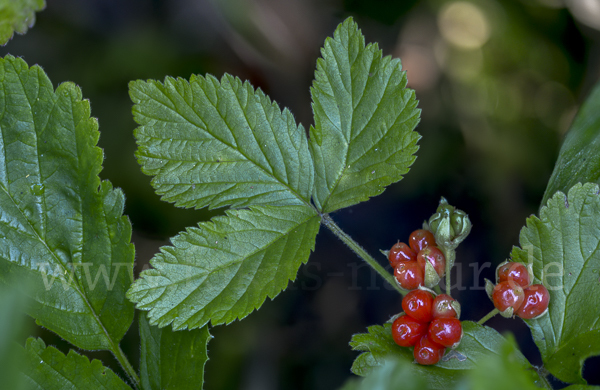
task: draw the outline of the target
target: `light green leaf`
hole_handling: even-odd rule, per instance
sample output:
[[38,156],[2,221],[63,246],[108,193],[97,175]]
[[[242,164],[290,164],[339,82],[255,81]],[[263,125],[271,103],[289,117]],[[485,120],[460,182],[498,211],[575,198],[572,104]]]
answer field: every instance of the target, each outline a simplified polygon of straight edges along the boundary
[[364,379],[360,380],[353,379],[348,381],[340,390],[388,390],[392,389],[413,390],[419,390],[426,389],[426,382],[410,367],[411,363],[405,360],[391,359],[387,359],[379,367],[375,367]]
[[142,386],[146,390],[156,390],[171,389],[175,390],[202,389],[203,385],[205,364],[208,359],[207,350],[207,344],[212,337],[208,330],[208,325],[196,330],[175,332],[168,328],[160,329],[149,324],[145,314],[140,314],[139,320],[141,344],[140,377]]
[[318,61],[314,82],[311,91],[315,124],[310,130],[310,146],[314,161],[316,174],[313,199],[318,209],[326,213],[356,204],[382,193],[385,187],[400,180],[415,160],[414,154],[418,149],[419,134],[413,131],[419,121],[420,113],[414,91],[406,88],[406,73],[401,70],[400,60],[383,57],[376,43],[365,46],[365,38],[350,17],[336,29],[333,39],[328,37],[321,52],[322,56]]
[[560,192],[555,194],[540,211],[540,217],[530,216],[520,234],[520,248],[514,248],[511,255],[513,260],[525,263],[532,260],[535,279],[535,283],[542,283],[548,288],[550,295],[548,314],[536,320],[526,321],[530,327],[535,341],[540,350],[546,368],[560,380],[571,383],[586,383],[581,375],[583,361],[588,357],[600,354],[600,274],[600,201],[598,185],[588,183],[584,185],[578,184],[569,190],[568,197]]
[[133,321],[134,306],[124,298],[132,279],[134,248],[130,242],[131,226],[127,218],[122,215],[124,203],[122,191],[113,189],[109,182],[100,182],[98,175],[101,169],[102,151],[96,146],[99,135],[97,121],[90,117],[89,101],[82,100],[81,90],[72,83],[62,83],[54,93],[51,82],[39,66],[29,68],[23,60],[8,56],[0,61],[0,217],[0,279],[18,287],[29,281],[27,293],[32,299],[27,311],[37,322],[80,348],[117,350],[119,342]]
[[0,369],[1,387],[12,390],[16,390],[24,388],[22,378],[18,371],[22,365],[22,360],[17,349],[21,348],[15,341],[21,339],[19,336],[28,334],[29,326],[25,326],[24,318],[26,317],[22,310],[24,302],[23,296],[16,290],[0,284]]
[[254,90],[251,85],[226,74],[220,81],[213,77],[192,76],[190,81],[166,77],[164,84],[156,81],[135,81],[130,83],[130,95],[134,104],[133,111],[136,122],[141,125],[135,132],[138,145],[137,157],[144,173],[153,176],[152,184],[164,201],[174,202],[177,206],[201,208],[207,206],[211,208],[227,206],[242,207],[250,205],[309,205],[314,179],[314,171],[305,131],[302,126],[297,126],[292,115],[287,109],[283,111],[259,90]]
[[558,191],[565,193],[578,182],[584,183],[589,182],[600,184],[600,83],[598,83],[579,111],[564,140],[553,172],[545,192],[542,205],[546,204],[550,198]]
[[143,272],[128,292],[128,298],[137,303],[138,309],[149,310],[148,317],[151,324],[163,327],[173,322],[173,329],[195,328],[203,326],[210,320],[214,324],[230,323],[237,318],[241,319],[262,305],[267,296],[273,298],[295,278],[299,266],[307,261],[309,254],[313,250],[320,220],[314,209],[303,206],[256,206],[246,210],[227,210],[226,216],[213,218],[210,222],[200,223],[198,228],[190,228],[172,239],[173,246],[164,247],[150,262],[154,268]]
[[[491,328],[468,321],[462,321],[464,335],[460,344],[455,350],[448,350],[442,361],[432,366],[425,366],[411,363],[414,359],[412,349],[398,346],[394,341],[391,335],[391,324],[387,323],[382,326],[376,325],[368,328],[368,333],[354,335],[350,343],[354,350],[364,352],[356,358],[352,366],[352,370],[355,374],[363,376],[367,375],[376,367],[382,364],[385,359],[392,358],[401,359],[410,363],[409,367],[416,375],[425,379],[429,389],[445,389],[461,382],[469,371],[477,366],[478,362],[485,358],[490,354],[502,354],[502,344],[506,341],[498,332]],[[520,352],[515,351],[512,357],[520,366],[527,370],[533,370],[532,366]],[[538,377],[536,381],[543,385]]]
[[45,8],[45,0],[0,0],[0,45],[4,45],[13,37],[13,33],[16,32],[20,34],[23,34],[27,32],[28,28],[32,27],[35,22],[35,11],[39,11]]
[[90,362],[88,358],[78,354],[71,349],[66,356],[54,347],[46,347],[45,343],[40,339],[28,338],[24,352],[24,362],[22,370],[26,377],[26,381],[31,389],[58,390],[80,389],[110,390],[131,389],[111,370],[103,366],[101,362],[95,359]]

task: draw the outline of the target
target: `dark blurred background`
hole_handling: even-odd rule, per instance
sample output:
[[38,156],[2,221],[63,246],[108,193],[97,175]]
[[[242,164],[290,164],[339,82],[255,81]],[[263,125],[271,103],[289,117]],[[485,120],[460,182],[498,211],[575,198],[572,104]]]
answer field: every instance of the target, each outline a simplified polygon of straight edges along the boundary
[[[36,24],[25,36],[17,36],[0,51],[22,57],[31,65],[40,64],[55,84],[71,80],[80,86],[99,121],[105,160],[102,176],[124,190],[127,200],[125,212],[133,222],[137,274],[161,246],[182,229],[219,213],[178,209],[159,200],[135,161],[134,127],[127,87],[129,80],[211,73],[219,77],[226,72],[248,80],[295,114],[297,120],[307,127],[313,124],[309,90],[320,46],[343,19],[353,15],[369,42],[378,42],[385,55],[400,57],[422,108],[419,156],[406,178],[369,202],[334,213],[336,222],[385,265],[386,259],[377,253],[407,236],[434,212],[441,195],[470,215],[475,228],[458,252],[456,296],[463,305],[463,319],[477,320],[493,308],[483,289],[483,277],[491,278],[496,265],[506,259],[528,215],[536,213],[563,137],[582,101],[600,76],[600,2],[596,0],[488,0],[476,1],[413,0],[397,1],[373,0],[196,0],[87,0],[48,0],[47,9],[37,14]],[[324,228],[317,238],[316,251],[286,291],[244,320],[212,329],[205,389],[337,389],[350,375],[350,365],[357,354],[347,346],[352,334],[365,331],[368,325],[381,324],[401,309],[399,297]],[[502,331],[514,332],[526,356],[536,365],[542,362],[523,321],[496,318],[487,323]],[[135,323],[122,344],[137,367],[140,350]],[[584,374],[591,383],[600,384],[600,358],[589,359]],[[71,347],[50,333],[39,330],[44,340],[66,352]],[[108,353],[91,353],[121,374],[119,367]]]

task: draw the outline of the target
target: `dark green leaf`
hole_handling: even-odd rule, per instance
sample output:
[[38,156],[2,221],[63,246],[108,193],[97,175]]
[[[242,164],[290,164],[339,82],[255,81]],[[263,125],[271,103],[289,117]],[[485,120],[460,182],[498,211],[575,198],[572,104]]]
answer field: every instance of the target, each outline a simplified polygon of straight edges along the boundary
[[550,295],[548,314],[536,320],[528,320],[534,339],[540,350],[546,368],[560,380],[571,383],[586,383],[581,376],[582,363],[588,356],[600,355],[600,298],[600,199],[597,185],[588,183],[584,185],[578,184],[569,190],[568,197],[560,192],[555,194],[541,210],[539,218],[534,216],[527,219],[526,227],[521,230],[520,237],[521,248],[514,248],[511,255],[513,260],[525,263],[532,262],[536,283],[542,283],[548,288]]
[[579,111],[571,127],[564,140],[553,172],[545,192],[542,205],[546,204],[550,198],[558,191],[565,193],[578,182],[584,183],[589,182],[600,184],[600,83],[598,83]]
[[35,11],[39,11],[45,8],[45,0],[0,0],[0,45],[4,45],[13,37],[13,33],[16,32],[20,34],[23,34],[27,32],[28,28],[32,27],[35,22]]
[[141,344],[140,377],[142,386],[146,390],[156,390],[171,389],[175,390],[202,389],[204,373],[204,365],[208,359],[207,350],[207,344],[212,337],[209,333],[207,325],[199,329],[188,331],[173,331],[169,328],[160,329],[150,325],[144,314],[140,314],[139,320]]
[[382,193],[385,187],[400,180],[414,162],[419,134],[413,131],[419,121],[420,113],[414,91],[406,88],[406,74],[401,69],[400,60],[383,57],[376,43],[365,46],[365,38],[350,17],[336,29],[333,39],[328,37],[321,52],[322,56],[318,61],[314,82],[311,91],[315,121],[315,126],[310,129],[310,145],[316,172],[313,199],[318,208],[324,212],[329,212],[356,204]]
[[190,228],[172,239],[173,246],[164,247],[150,262],[154,268],[143,272],[130,289],[128,296],[141,310],[149,310],[148,316],[150,324],[163,327],[173,322],[173,329],[195,328],[202,327],[210,320],[214,324],[229,323],[238,318],[243,318],[261,305],[267,297],[273,298],[294,279],[301,264],[306,262],[314,246],[320,220],[314,209],[303,206],[256,206],[246,210],[228,210],[225,217],[216,217],[212,221],[199,224],[199,228]]
[[41,325],[57,333],[66,340],[83,349],[108,349],[114,351],[133,320],[134,308],[124,297],[132,278],[134,249],[131,243],[131,225],[123,214],[124,199],[121,191],[113,189],[109,182],[100,182],[98,175],[101,169],[102,151],[96,146],[99,135],[97,121],[90,117],[89,101],[82,100],[81,90],[72,83],[62,83],[54,93],[51,82],[39,66],[29,68],[23,60],[8,56],[0,61],[0,204],[0,279],[17,286],[30,282],[28,294],[33,300],[26,311]]
[[139,148],[136,155],[144,173],[153,176],[152,184],[163,199],[182,207],[209,208],[228,206],[241,207],[251,205],[309,205],[314,179],[314,171],[305,130],[296,124],[292,115],[287,109],[283,111],[259,90],[255,91],[251,85],[226,74],[220,81],[213,77],[192,76],[190,80],[166,78],[164,84],[156,81],[135,81],[130,83],[130,97],[135,104],[133,111],[136,122],[141,125],[135,133]]
[[47,347],[41,339],[29,338],[24,351],[24,364],[22,368],[29,386],[33,389],[56,390],[82,389],[107,390],[131,390],[114,372],[103,366],[101,362],[95,359],[90,362],[88,358],[78,354],[72,350],[66,356],[53,347]]

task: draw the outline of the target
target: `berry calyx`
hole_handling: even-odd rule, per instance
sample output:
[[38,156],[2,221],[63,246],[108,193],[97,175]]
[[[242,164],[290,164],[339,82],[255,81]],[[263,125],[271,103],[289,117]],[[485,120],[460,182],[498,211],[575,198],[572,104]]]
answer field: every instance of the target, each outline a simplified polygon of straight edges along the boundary
[[412,347],[426,334],[428,329],[426,323],[423,323],[416,320],[407,315],[401,315],[392,323],[392,336],[397,345],[404,347]]
[[530,277],[529,272],[527,268],[524,264],[515,262],[507,262],[500,265],[497,269],[497,282],[511,281],[515,283],[524,288],[530,285]]
[[402,299],[402,308],[407,315],[420,322],[427,323],[431,321],[433,317],[432,312],[434,296],[430,292],[418,289],[410,292]]
[[548,290],[542,284],[535,284],[524,289],[524,299],[520,308],[516,311],[516,315],[523,319],[531,319],[536,318],[544,314],[547,310],[550,297]]
[[497,284],[494,288],[492,294],[492,300],[495,306],[500,312],[504,312],[511,307],[514,312],[518,310],[522,304],[524,299],[524,293],[522,288],[514,283],[508,281],[504,281]]
[[435,246],[428,246],[423,249],[417,254],[416,260],[420,267],[425,270],[425,265],[428,261],[433,267],[439,277],[443,276],[445,272],[446,262],[444,255],[440,249]]
[[421,269],[416,261],[400,261],[395,268],[394,275],[397,281],[402,288],[408,290],[413,290],[417,288],[421,285],[423,285],[424,279],[424,274],[422,269]]
[[415,359],[419,364],[426,365],[432,365],[437,363],[443,356],[445,351],[445,347],[439,344],[432,341],[426,334],[418,341],[414,348],[413,354]]
[[400,261],[412,261],[416,260],[416,253],[406,244],[402,242],[397,242],[399,243],[394,244],[390,250],[388,256],[389,261],[392,268],[396,268],[396,267]]
[[436,318],[430,324],[428,330],[428,335],[430,340],[443,346],[453,348],[457,347],[463,335],[462,326],[459,320],[455,318]]
[[446,294],[440,294],[434,298],[432,313],[434,319],[439,318],[459,318],[460,312],[460,306],[456,300],[450,296]]
[[409,243],[410,247],[414,252],[418,253],[423,249],[428,246],[435,246],[436,244],[434,236],[430,231],[423,229],[420,229],[413,231],[409,237]]

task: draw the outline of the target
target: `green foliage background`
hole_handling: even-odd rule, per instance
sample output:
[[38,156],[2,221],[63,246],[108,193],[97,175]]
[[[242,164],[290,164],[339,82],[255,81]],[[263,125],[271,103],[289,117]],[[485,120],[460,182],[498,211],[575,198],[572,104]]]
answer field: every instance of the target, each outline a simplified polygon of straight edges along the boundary
[[[101,177],[122,188],[126,196],[125,212],[132,221],[136,251],[136,275],[166,240],[180,231],[223,211],[183,210],[160,201],[135,159],[134,127],[127,87],[131,80],[210,73],[219,78],[224,71],[246,79],[284,107],[289,107],[306,129],[311,125],[310,91],[316,60],[325,37],[348,15],[353,15],[369,42],[378,41],[385,54],[401,58],[422,110],[418,158],[407,176],[372,201],[334,214],[336,221],[373,254],[404,238],[434,211],[441,194],[468,213],[475,226],[472,234],[458,252],[463,286],[482,286],[482,277],[492,278],[491,268],[485,268],[475,281],[471,262],[499,264],[508,255],[527,216],[537,212],[565,130],[576,109],[598,78],[598,31],[581,24],[567,8],[550,8],[540,1],[473,1],[486,18],[490,33],[484,44],[475,48],[464,49],[444,37],[441,15],[447,0],[396,2],[349,0],[325,5],[320,2],[291,1],[268,5],[263,2],[234,0],[190,2],[144,1],[118,2],[55,0],[36,16],[36,25],[24,36],[16,36],[0,52],[24,57],[30,65],[40,64],[54,83],[69,80],[79,85],[99,122],[105,159]],[[205,382],[207,389],[270,388],[303,389],[331,389],[343,384],[356,353],[346,345],[353,333],[364,332],[366,326],[383,322],[400,309],[399,297],[366,269],[343,245],[326,232],[317,239],[317,251],[288,290],[240,323],[214,328]],[[527,358],[537,365],[539,360],[525,323],[496,318],[487,325],[513,331]],[[465,319],[478,319],[492,307],[482,290],[458,292]],[[123,349],[137,365],[137,328],[127,333]],[[66,355],[69,347],[50,333],[40,334],[47,345],[54,345]],[[96,353],[87,356],[99,358],[115,371],[120,372],[110,354]],[[593,373],[597,359],[591,361],[583,375],[592,383],[600,383]]]

